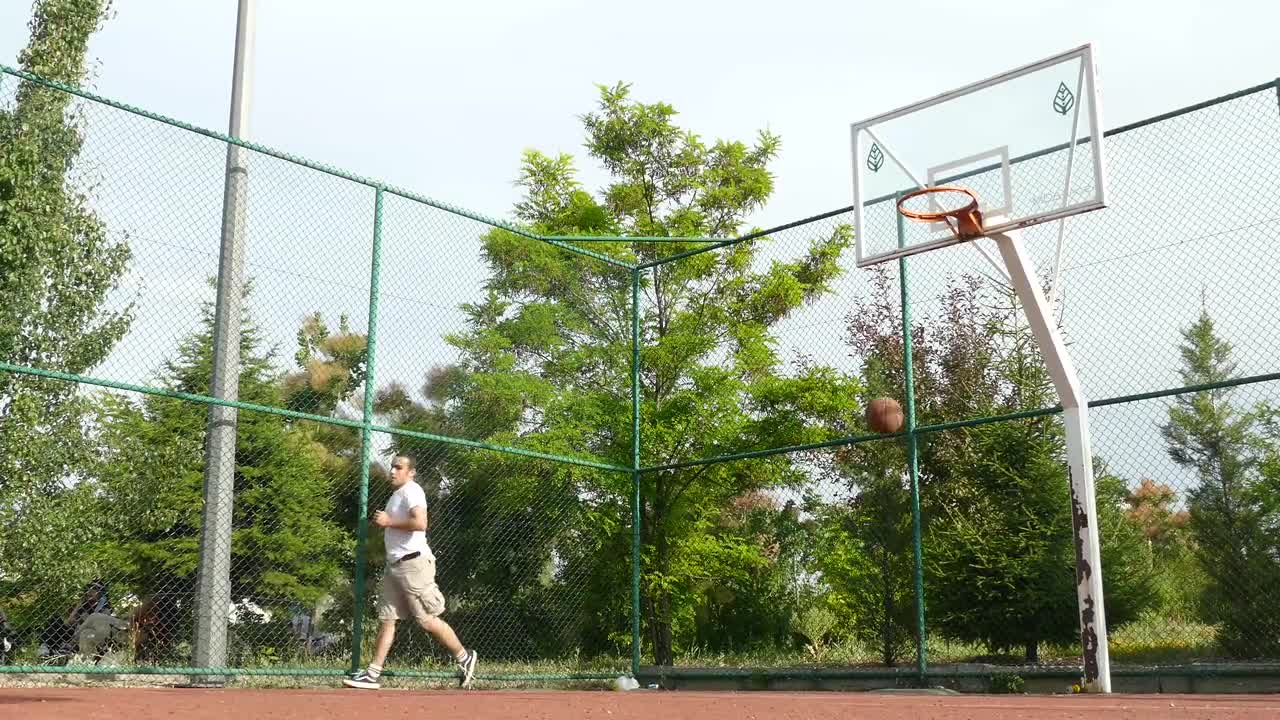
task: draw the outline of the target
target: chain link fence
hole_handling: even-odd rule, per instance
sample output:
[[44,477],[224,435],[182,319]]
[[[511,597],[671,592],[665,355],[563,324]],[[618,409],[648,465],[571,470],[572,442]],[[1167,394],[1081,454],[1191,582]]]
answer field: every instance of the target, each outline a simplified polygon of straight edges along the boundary
[[[0,77],[0,113],[8,136],[23,141],[22,104],[38,93],[67,96],[76,160],[51,186],[34,158],[0,150],[1,240],[18,250],[2,281],[22,299],[0,314],[0,671],[340,676],[371,657],[384,546],[368,517],[387,501],[389,458],[408,455],[426,492],[446,618],[481,659],[480,682],[606,679],[658,665],[661,673],[722,674],[734,670],[919,675],[982,662],[983,672],[1071,672],[1080,664],[1069,503],[1057,400],[1014,302],[972,247],[952,247],[865,271],[855,269],[848,208],[736,240],[553,238],[247,143],[247,189],[238,394],[211,398],[227,138],[6,69]],[[1109,132],[1111,208],[1067,221],[1061,321],[1092,409],[1111,659],[1115,668],[1280,661],[1280,629],[1266,603],[1280,588],[1276,333],[1272,279],[1280,269],[1280,84],[1268,84]],[[401,625],[389,667],[399,677],[452,678],[451,658],[419,630]],[[873,396],[906,397],[910,388],[914,430],[891,438],[870,433],[861,410]],[[207,468],[210,407],[235,409],[233,469]],[[205,525],[215,478],[234,479],[228,527],[215,533]],[[1057,226],[1029,228],[1026,242],[1041,269],[1051,265]],[[40,255],[59,236],[82,243],[84,254]],[[1058,161],[1048,154],[1016,169],[1029,178]]]

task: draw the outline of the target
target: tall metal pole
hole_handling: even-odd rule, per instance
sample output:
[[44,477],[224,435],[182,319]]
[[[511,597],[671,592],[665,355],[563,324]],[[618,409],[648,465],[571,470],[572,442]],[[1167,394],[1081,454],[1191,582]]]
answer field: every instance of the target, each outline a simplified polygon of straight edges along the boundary
[[[913,349],[907,266],[906,258],[899,259],[899,271],[904,361],[905,415],[908,466],[912,507],[914,590],[916,608],[917,658],[917,679],[923,687],[927,679],[927,663],[922,541],[921,506],[919,480],[919,453],[915,406],[913,362]],[[899,246],[905,246],[904,216],[897,214]]]
[[380,186],[375,190],[373,235],[365,366],[363,420],[361,439],[361,463],[357,523],[357,537],[354,588],[352,647],[350,670],[353,674],[359,670],[362,658],[363,621],[366,604],[366,590],[368,518],[368,494],[370,479],[370,464],[372,456],[372,429],[376,384],[375,375],[378,309],[380,294],[380,274],[384,189]]
[[[237,408],[220,405],[209,405],[205,453],[202,530],[200,539],[198,577],[195,600],[196,614],[195,642],[192,663],[197,668],[226,668],[227,629],[230,600],[231,533],[236,461]],[[230,143],[227,149],[221,244],[213,338],[213,364],[209,395],[218,399],[238,400],[241,329],[241,307],[244,269],[247,183],[246,150]],[[240,139],[247,135],[251,92],[254,15],[255,0],[239,0],[233,71],[229,135]],[[221,684],[221,677],[209,676],[200,682],[204,684]]]
[[632,355],[631,372],[632,418],[632,573],[631,581],[632,639],[632,653],[631,668],[633,677],[639,673],[641,654],[640,640],[641,520],[640,427],[640,408],[641,404],[640,389],[640,270],[632,270],[631,326]]
[[1109,653],[1105,615],[1098,520],[1088,418],[1088,404],[1080,387],[1078,377],[1031,262],[1024,249],[1018,231],[992,234],[1000,251],[1017,295],[1060,399],[1064,414],[1073,529],[1076,560],[1076,575],[1085,691],[1109,693],[1111,689]]

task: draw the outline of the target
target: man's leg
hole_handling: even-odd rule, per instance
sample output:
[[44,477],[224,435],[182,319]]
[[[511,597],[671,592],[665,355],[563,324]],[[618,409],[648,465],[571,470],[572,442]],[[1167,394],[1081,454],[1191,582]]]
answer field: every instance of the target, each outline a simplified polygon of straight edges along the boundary
[[380,689],[380,678],[383,667],[395,636],[396,619],[384,619],[381,624],[376,641],[374,656],[367,667],[352,677],[343,679],[344,685],[355,688],[366,689]]
[[427,615],[418,617],[420,626],[429,633],[438,642],[453,655],[458,664],[461,687],[467,687],[471,684],[474,674],[477,661],[477,656],[474,651],[466,649],[459,640],[455,632],[449,624],[436,615]]
[[381,623],[376,641],[374,655],[369,665],[354,676],[343,680],[345,686],[363,689],[380,689],[380,678],[382,670],[395,636],[396,623],[399,618],[407,616],[408,608],[399,589],[394,583],[389,574],[384,574],[378,605],[378,616]]
[[455,632],[450,625],[438,616],[427,616],[419,619],[420,626],[456,658],[460,658],[465,651]]
[[396,620],[385,620],[381,623],[376,642],[374,656],[371,662],[372,665],[376,665],[380,671],[384,664],[395,637],[396,625]]
[[436,641],[453,655],[457,664],[462,687],[468,687],[473,679],[477,660],[476,653],[464,647],[450,625],[439,617],[445,610],[445,600],[435,580],[435,563],[433,557],[427,556],[413,560],[405,569],[405,580],[406,594],[411,597],[410,609],[421,627],[433,637]]

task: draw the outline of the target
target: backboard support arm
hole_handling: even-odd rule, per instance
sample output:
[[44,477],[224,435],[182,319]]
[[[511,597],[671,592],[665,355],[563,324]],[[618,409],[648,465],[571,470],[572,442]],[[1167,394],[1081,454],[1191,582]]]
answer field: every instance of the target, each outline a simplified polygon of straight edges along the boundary
[[1038,277],[1023,245],[1020,231],[1015,230],[990,235],[997,245],[1018,298],[1059,397],[1064,413],[1076,567],[1077,594],[1084,674],[1082,689],[1086,692],[1111,693],[1109,656],[1104,604],[1096,496],[1090,441],[1087,402],[1080,388],[1078,377],[1054,318],[1054,314],[1039,284]]

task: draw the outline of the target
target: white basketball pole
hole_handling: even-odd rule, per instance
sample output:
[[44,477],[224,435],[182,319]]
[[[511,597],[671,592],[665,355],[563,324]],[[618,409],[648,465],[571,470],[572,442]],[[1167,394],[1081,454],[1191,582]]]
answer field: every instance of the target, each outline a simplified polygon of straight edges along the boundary
[[999,248],[1013,285],[1056,389],[1064,412],[1073,525],[1076,553],[1076,578],[1084,672],[1083,689],[1087,692],[1109,693],[1111,689],[1108,645],[1105,619],[1097,509],[1088,420],[1088,406],[1079,385],[1077,374],[1055,322],[1053,312],[1042,291],[1032,264],[1025,252],[1019,230],[990,234]]

